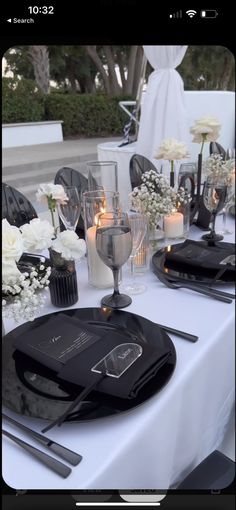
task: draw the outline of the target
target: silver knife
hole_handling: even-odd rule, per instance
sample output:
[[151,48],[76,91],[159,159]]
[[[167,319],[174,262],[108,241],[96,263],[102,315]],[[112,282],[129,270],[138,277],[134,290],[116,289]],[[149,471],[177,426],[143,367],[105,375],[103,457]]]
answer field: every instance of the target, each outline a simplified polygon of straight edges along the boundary
[[72,470],[66,465],[61,462],[29,444],[18,437],[5,430],[2,429],[2,434],[4,435],[21,447],[36,458],[40,462],[64,478],[67,478],[70,474]]
[[11,423],[29,434],[29,436],[35,439],[48,448],[54,453],[68,462],[74,466],[78,465],[82,461],[82,456],[74,452],[55,442],[41,434],[33,430],[14,419],[3,413],[2,412],[2,417],[7,420]]

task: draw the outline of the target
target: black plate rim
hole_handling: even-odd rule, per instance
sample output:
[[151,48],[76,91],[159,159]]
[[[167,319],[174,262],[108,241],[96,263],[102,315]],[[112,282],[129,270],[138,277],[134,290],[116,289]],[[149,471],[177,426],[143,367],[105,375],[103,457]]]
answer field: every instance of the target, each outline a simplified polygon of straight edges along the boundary
[[[166,385],[170,380],[175,370],[176,366],[176,361],[177,359],[175,346],[172,340],[168,334],[164,331],[163,331],[169,342],[171,350],[171,360],[164,365],[170,364],[172,368],[168,376],[163,383],[160,388],[159,388],[141,402],[130,406],[128,409],[120,410],[119,411],[115,410],[107,415],[98,416],[95,418],[84,418],[80,419],[79,417],[72,420],[67,421],[67,423],[82,423],[91,422],[104,419],[105,418],[110,418],[128,413],[144,404],[149,400],[157,395]],[[45,317],[54,316],[60,313],[68,313],[68,315],[73,315],[73,312],[78,311],[84,311],[85,314],[87,310],[88,311],[97,311],[103,309],[100,307],[85,307],[81,308],[65,309],[57,311],[45,315],[37,317],[35,320]],[[3,404],[6,408],[20,416],[27,416],[27,418],[42,419],[48,421],[51,419],[43,417],[30,415],[21,413],[9,406],[3,402]],[[150,323],[153,323],[157,329],[161,329],[159,326],[149,319],[146,318],[135,313],[121,310],[119,310],[119,313],[133,315],[139,319],[139,318]],[[29,321],[18,326],[12,330],[4,337],[4,341],[8,341],[11,333],[15,333],[28,325],[29,326],[33,323]],[[130,400],[131,404],[137,399]],[[112,309],[111,312],[115,312]],[[69,403],[67,400],[67,406]],[[53,397],[51,400],[54,401]]]
[[[205,283],[212,284],[213,278],[202,277],[202,275],[199,275],[200,279],[196,279],[180,276],[174,274],[173,269],[168,268],[168,273],[164,272],[163,269],[165,261],[165,257],[168,250],[168,246],[166,246],[158,250],[152,255],[151,264],[153,273],[158,277],[158,272],[162,273],[169,280],[171,280],[186,283],[186,282],[191,283],[202,285],[207,284]],[[219,279],[213,282],[216,285],[230,285],[234,284],[234,279],[231,281],[226,281]],[[182,243],[176,243],[174,246],[180,245]],[[188,274],[193,276],[191,272]],[[157,265],[157,261],[160,263]]]

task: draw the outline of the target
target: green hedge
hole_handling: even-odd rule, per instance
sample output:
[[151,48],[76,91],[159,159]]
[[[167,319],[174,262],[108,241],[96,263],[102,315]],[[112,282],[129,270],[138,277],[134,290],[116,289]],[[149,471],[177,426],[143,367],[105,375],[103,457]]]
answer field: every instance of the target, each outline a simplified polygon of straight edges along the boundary
[[117,135],[122,135],[124,125],[128,120],[127,115],[121,109],[117,103],[123,98],[119,97],[108,98],[108,96],[97,94],[69,94],[52,93],[46,97],[45,111],[47,120],[63,120],[63,130],[64,136],[94,136]]
[[45,119],[45,114],[44,95],[38,91],[34,81],[25,79],[19,80],[4,77],[2,80],[2,123],[38,122]]
[[119,100],[130,99],[127,97],[109,97],[100,93],[96,94],[70,94],[53,91],[48,95],[44,95],[38,91],[34,81],[25,79],[19,80],[8,78],[3,78],[3,86],[2,90],[3,108],[2,123],[35,122],[43,120],[63,120],[63,132],[65,137],[74,136],[88,137],[93,136],[122,135],[124,126],[128,121],[128,117],[121,109],[118,104]]

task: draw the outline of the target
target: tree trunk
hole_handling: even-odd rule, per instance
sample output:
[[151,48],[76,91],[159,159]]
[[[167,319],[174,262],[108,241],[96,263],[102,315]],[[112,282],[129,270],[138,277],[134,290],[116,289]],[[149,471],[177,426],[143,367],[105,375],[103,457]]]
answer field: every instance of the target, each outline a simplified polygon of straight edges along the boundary
[[125,94],[132,95],[133,86],[134,76],[135,70],[136,58],[138,47],[137,45],[135,45],[131,46],[128,62],[128,72],[126,84],[125,89]]
[[143,50],[141,46],[139,46],[137,51],[135,68],[134,73],[133,83],[132,92],[132,97],[134,97],[136,98],[140,82],[141,76],[141,71],[143,59]]
[[96,46],[87,45],[85,47],[88,54],[94,63],[101,75],[103,80],[105,91],[106,91],[109,96],[111,93],[110,85],[108,77],[104,67],[103,66],[102,62],[97,52]]
[[37,45],[39,46],[29,46],[28,54],[33,66],[35,78],[37,84],[39,88],[44,94],[48,94],[50,92],[49,69],[49,57],[48,50],[47,46],[43,46]]
[[228,90],[228,85],[230,81],[232,72],[232,66],[231,59],[230,59],[226,56],[224,60],[224,64],[222,72],[221,88],[224,90]]
[[119,85],[115,68],[115,62],[113,54],[110,46],[104,46],[103,48],[106,56],[108,69],[109,73],[109,77],[111,89],[111,94],[114,95],[120,95],[121,93],[121,88]]
[[119,69],[121,79],[123,90],[124,93],[126,83],[125,70],[125,62],[122,54],[118,52],[117,57],[117,62]]

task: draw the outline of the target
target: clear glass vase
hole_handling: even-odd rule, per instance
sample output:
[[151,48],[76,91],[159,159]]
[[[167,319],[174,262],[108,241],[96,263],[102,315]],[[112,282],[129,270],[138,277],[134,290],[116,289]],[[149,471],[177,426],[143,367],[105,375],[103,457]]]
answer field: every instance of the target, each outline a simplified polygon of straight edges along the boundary
[[165,238],[164,227],[164,218],[161,216],[157,222],[155,226],[153,224],[149,225],[149,241],[150,251],[153,252],[160,248],[163,244]]

